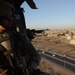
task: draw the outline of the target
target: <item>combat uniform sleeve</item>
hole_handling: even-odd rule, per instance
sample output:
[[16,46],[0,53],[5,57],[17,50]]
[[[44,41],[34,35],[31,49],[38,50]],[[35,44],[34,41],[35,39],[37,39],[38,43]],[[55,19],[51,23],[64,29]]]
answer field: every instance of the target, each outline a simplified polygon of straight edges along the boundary
[[36,70],[37,66],[37,64],[38,66],[41,59],[40,55],[39,54],[33,46],[28,38],[27,39],[27,36],[25,40],[27,49],[30,56],[30,60],[29,67],[30,67],[35,70]]
[[[32,68],[35,64],[36,67],[39,63],[41,59],[40,55],[39,54],[31,43],[27,36],[23,34],[19,33],[18,32],[19,36],[18,34],[19,41],[22,43],[23,51],[21,52],[27,52],[30,57],[31,62],[30,60],[30,65]],[[36,66],[36,64],[37,64],[37,65]]]
[[29,37],[26,37],[25,41],[26,43],[26,47],[29,49],[27,49],[32,58],[33,59],[34,59],[39,62],[40,60],[41,59],[39,54],[31,43],[29,39],[27,38]]

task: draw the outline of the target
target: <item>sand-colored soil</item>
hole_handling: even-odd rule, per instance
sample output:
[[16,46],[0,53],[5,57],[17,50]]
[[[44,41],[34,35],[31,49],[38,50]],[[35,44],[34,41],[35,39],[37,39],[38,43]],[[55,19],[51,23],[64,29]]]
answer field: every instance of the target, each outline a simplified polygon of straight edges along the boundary
[[[41,36],[36,36],[32,41],[33,46],[38,50],[40,50],[50,52],[57,54],[64,55],[62,56],[66,55],[66,56],[74,59],[75,57],[75,46],[74,45],[70,45],[66,42],[68,42],[65,38],[57,37]],[[48,72],[46,73],[51,73],[51,66],[53,66],[44,59],[42,59],[38,67],[39,68],[43,71]],[[60,75],[59,73],[55,74],[52,75]],[[64,75],[62,73],[61,75]]]
[[50,52],[55,53],[62,54],[60,55],[65,55],[72,58],[75,58],[75,46],[74,45],[70,45],[66,42],[69,42],[64,38],[60,37],[56,37],[42,36],[36,36],[32,41],[32,43],[36,49]]

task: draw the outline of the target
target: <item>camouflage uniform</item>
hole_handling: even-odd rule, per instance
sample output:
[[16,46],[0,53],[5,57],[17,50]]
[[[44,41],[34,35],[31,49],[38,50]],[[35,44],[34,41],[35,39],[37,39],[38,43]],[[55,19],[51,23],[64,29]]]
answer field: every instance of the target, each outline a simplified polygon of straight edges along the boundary
[[[22,55],[25,59],[27,63],[27,66],[33,69],[37,69],[36,68],[40,61],[40,57],[36,50],[33,46],[29,40],[26,35],[22,34],[19,32],[17,33],[13,33],[13,37],[14,35],[13,40],[18,42],[14,42],[16,43],[15,46],[17,50],[19,48],[19,44],[21,44],[21,47],[24,47],[21,49],[24,49],[20,51]],[[0,33],[0,40],[1,40],[3,41],[0,41],[0,70],[1,72],[6,69],[8,69],[11,73],[11,70],[13,70],[11,63],[6,57],[4,54],[4,52],[8,50],[8,51],[13,48],[12,47],[10,44],[12,43],[10,43],[10,39],[8,29],[6,32],[2,33]],[[12,5],[8,3],[3,1],[3,0],[2,1],[0,0],[0,25],[1,25],[6,28],[7,27],[9,26],[5,25],[2,25],[2,21],[1,23],[2,18],[6,18],[10,19],[12,16],[12,12],[13,6]],[[2,40],[3,39],[1,38],[7,38],[3,40]],[[7,61],[7,62],[5,65],[5,61]],[[13,75],[12,73],[11,75]]]

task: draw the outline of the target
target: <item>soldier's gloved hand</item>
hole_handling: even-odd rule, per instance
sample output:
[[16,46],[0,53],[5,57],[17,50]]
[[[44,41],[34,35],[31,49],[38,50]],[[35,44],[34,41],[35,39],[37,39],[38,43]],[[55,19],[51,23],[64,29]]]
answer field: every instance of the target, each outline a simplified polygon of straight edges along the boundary
[[37,67],[37,66],[36,62],[31,62],[29,66],[29,71],[32,75],[34,73]]
[[29,67],[28,70],[30,75],[34,75],[32,74],[36,71],[34,70]]
[[36,70],[37,66],[36,62],[31,62],[29,66],[31,69]]
[[1,75],[6,75],[6,74],[8,70],[6,70],[1,73],[0,74]]

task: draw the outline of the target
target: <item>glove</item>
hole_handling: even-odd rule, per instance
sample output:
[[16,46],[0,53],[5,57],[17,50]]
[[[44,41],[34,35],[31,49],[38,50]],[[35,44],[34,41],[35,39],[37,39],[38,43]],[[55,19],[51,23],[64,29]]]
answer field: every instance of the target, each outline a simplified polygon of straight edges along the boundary
[[6,74],[8,70],[6,70],[1,73],[0,74],[1,75],[6,75]]
[[36,62],[31,62],[29,65],[28,69],[31,75],[33,75],[33,74],[36,70],[37,66]]
[[31,62],[29,66],[29,68],[33,69],[31,70],[36,70],[37,66],[36,62]]

